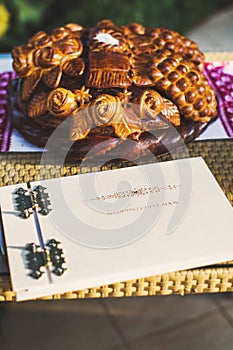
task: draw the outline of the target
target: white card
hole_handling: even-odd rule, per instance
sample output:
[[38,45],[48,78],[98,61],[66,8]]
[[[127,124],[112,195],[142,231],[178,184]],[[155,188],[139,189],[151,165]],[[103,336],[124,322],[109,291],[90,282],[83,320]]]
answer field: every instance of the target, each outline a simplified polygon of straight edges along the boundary
[[198,157],[132,167],[60,178],[31,183],[32,189],[39,184],[45,186],[51,201],[51,212],[46,216],[38,213],[44,243],[53,238],[61,242],[66,261],[66,271],[60,276],[55,275],[50,265],[51,281],[45,271],[39,279],[32,278],[25,258],[25,245],[33,242],[39,245],[33,214],[27,219],[20,218],[15,208],[13,192],[20,187],[27,189],[27,184],[8,186],[0,188],[0,197],[12,285],[18,300],[22,300],[87,288],[179,270],[193,268],[233,259],[233,212],[230,204],[202,158]]

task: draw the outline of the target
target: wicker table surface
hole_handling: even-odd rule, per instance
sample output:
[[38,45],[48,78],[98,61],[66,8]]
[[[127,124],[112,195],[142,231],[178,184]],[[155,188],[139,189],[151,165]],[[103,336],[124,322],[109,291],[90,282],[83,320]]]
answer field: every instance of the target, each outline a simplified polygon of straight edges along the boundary
[[[181,294],[213,292],[233,292],[233,260],[222,264],[195,269],[173,272],[157,276],[151,276],[134,280],[96,287],[67,293],[48,296],[46,299],[94,298],[107,297],[139,296],[160,295]],[[41,153],[2,153],[0,165],[0,186],[8,185],[58,176],[68,176],[86,172],[104,170],[118,167],[129,166],[129,164],[122,162],[117,164],[110,164],[101,168],[84,168],[74,163],[64,165],[62,169],[54,164],[48,165],[40,165]],[[193,142],[187,146],[191,157],[202,156],[206,162],[231,204],[233,205],[233,140],[229,139],[212,141],[210,140]],[[16,295],[12,290],[9,275],[0,275],[0,301],[11,301],[16,299]],[[206,54],[206,61],[220,60],[221,61],[233,59],[233,52],[226,52],[216,53],[210,52]],[[169,160],[169,156],[162,156],[161,161]],[[178,152],[177,157],[182,158],[182,154]]]
[[[63,298],[87,298],[110,297],[135,296],[158,295],[168,295],[174,293],[178,294],[233,291],[233,262],[227,262],[223,264],[189,270],[174,272],[158,276],[153,276],[142,278],[136,280],[117,283],[79,291],[50,296],[48,298],[62,299]],[[64,165],[62,169],[60,167],[53,164],[40,165],[41,153],[4,153],[1,155],[0,174],[0,186],[47,178],[59,176],[68,176],[91,171],[104,170],[112,168],[128,166],[127,162],[118,162],[118,164],[111,164],[102,168],[85,168],[73,163]],[[202,156],[229,200],[233,206],[233,140],[225,139],[227,140],[205,141],[197,141],[188,145],[188,149],[191,157]],[[9,275],[2,275],[0,278],[0,301],[9,300],[15,300],[15,294],[12,290]],[[161,161],[169,160],[169,156],[162,156]],[[181,158],[182,154],[177,151],[177,157]]]

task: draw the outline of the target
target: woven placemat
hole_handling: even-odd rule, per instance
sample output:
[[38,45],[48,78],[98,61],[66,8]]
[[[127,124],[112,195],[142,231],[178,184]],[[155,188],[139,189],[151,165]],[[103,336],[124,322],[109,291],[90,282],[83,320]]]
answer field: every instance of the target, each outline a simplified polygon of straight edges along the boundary
[[[174,272],[161,275],[142,278],[136,280],[123,282],[77,291],[49,296],[42,299],[65,299],[88,298],[136,296],[164,295],[215,292],[233,292],[233,260],[223,264],[197,269]],[[106,165],[100,168],[92,167],[86,168],[82,167],[78,164],[67,164],[62,168],[53,164],[40,167],[41,153],[2,153],[0,167],[0,186],[47,178],[63,176],[68,176],[93,171],[112,169],[132,165],[126,162],[120,162]],[[233,206],[233,144],[232,140],[219,140],[215,141],[198,141],[188,145],[190,156],[202,156],[205,160],[230,202]],[[15,300],[15,294],[11,288],[9,275],[0,276],[0,301],[8,301]],[[205,52],[205,56],[206,62],[233,60],[233,51],[226,51],[224,52]],[[169,156],[162,156],[161,161],[169,160]],[[182,158],[178,151],[177,158]]]
[[223,51],[221,52],[205,52],[205,60],[206,62],[219,61],[226,61],[233,60],[233,52],[231,51]]
[[[108,297],[139,296],[154,295],[186,294],[189,293],[222,292],[233,291],[233,261],[222,264],[215,265],[204,268],[169,273],[159,276],[153,276],[142,278],[136,280],[117,283],[84,290],[49,296],[45,299],[91,298]],[[43,165],[40,164],[41,157],[41,153],[1,153],[0,176],[0,184],[1,186],[54,177],[69,176],[94,171],[103,171],[109,169],[131,166],[132,164],[126,161],[121,161],[110,163],[106,165],[98,167],[83,167],[75,163],[67,163],[62,167],[56,163]],[[229,200],[233,206],[233,140],[225,139],[227,140],[207,141],[197,141],[192,143],[187,146],[191,157],[202,156]],[[8,274],[0,277],[0,301],[15,300],[15,293],[11,290],[10,278]],[[184,156],[179,149],[173,157],[181,158]],[[169,154],[159,158],[160,161],[165,161],[170,159]]]

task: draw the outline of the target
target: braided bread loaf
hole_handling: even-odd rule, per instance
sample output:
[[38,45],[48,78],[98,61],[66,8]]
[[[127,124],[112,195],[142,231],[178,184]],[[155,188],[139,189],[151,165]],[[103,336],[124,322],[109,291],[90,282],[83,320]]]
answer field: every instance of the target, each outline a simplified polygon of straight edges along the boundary
[[[203,73],[204,56],[195,43],[176,32],[163,28],[146,28],[140,24],[134,23],[124,26],[117,26],[109,20],[105,20],[98,23],[95,27],[87,29],[77,24],[69,24],[53,30],[51,36],[41,31],[34,35],[26,45],[18,46],[12,50],[13,66],[19,77],[12,110],[18,109],[25,117],[30,119],[34,128],[51,130],[68,118],[74,115],[79,115],[79,119],[71,118],[70,127],[70,140],[75,141],[86,139],[94,127],[103,133],[103,127],[108,128],[114,137],[121,139],[132,138],[140,143],[140,137],[154,128],[162,127],[155,116],[160,114],[170,123],[178,128],[190,124],[196,130],[193,134],[193,139],[198,134],[197,130],[203,130],[200,124],[206,125],[217,116],[217,104],[214,92]],[[135,103],[140,105],[138,114],[128,116],[124,108],[106,109],[101,117],[103,107],[108,102],[119,104]],[[96,114],[77,112],[96,105]],[[17,127],[22,130],[23,126],[16,123]],[[189,129],[188,141],[192,139]],[[93,137],[97,137],[99,132],[95,132]],[[184,131],[182,137],[186,138]]]

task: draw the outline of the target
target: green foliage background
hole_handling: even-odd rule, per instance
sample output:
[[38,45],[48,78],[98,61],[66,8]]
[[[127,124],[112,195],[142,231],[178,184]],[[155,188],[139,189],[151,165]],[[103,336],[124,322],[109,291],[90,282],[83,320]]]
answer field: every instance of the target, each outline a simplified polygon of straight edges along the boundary
[[0,52],[9,52],[16,45],[24,44],[37,30],[44,30],[50,33],[52,29],[70,22],[78,23],[84,26],[92,26],[98,21],[105,18],[109,18],[118,24],[126,24],[132,22],[139,22],[147,26],[165,27],[176,30],[185,35],[192,27],[211,15],[215,13],[221,8],[232,5],[232,0],[212,0],[210,1],[196,0],[131,0],[51,0],[0,0],[6,7],[10,13],[10,26],[5,36],[0,39]]

